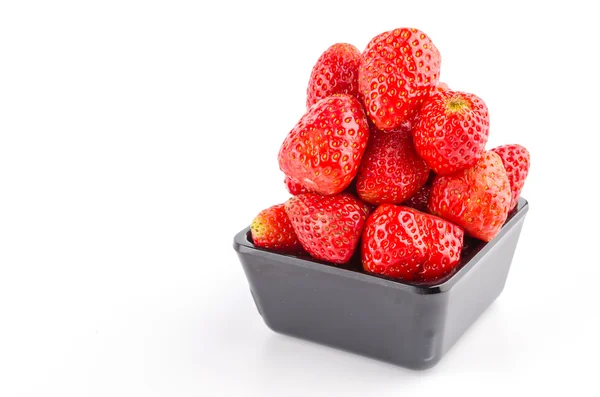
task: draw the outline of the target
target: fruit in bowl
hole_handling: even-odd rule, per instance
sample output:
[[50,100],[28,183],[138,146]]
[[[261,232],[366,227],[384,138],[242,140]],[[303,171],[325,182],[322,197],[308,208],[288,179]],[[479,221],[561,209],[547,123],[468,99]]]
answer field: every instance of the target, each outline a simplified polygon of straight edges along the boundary
[[[530,153],[518,143],[486,149],[490,130],[489,111],[483,99],[472,93],[456,90],[440,81],[441,55],[430,37],[416,28],[399,28],[376,35],[362,53],[348,43],[332,44],[318,59],[309,77],[304,114],[285,136],[277,158],[290,199],[260,211],[248,231],[241,231],[234,240],[256,303],[267,324],[275,330],[326,343],[415,368],[432,366],[502,290],[528,204],[520,196],[529,171]],[[386,323],[399,333],[388,338],[405,337],[416,341],[414,346],[402,345],[388,351],[381,338]],[[342,325],[354,329],[340,340],[333,337]],[[399,304],[385,303],[390,297]]]

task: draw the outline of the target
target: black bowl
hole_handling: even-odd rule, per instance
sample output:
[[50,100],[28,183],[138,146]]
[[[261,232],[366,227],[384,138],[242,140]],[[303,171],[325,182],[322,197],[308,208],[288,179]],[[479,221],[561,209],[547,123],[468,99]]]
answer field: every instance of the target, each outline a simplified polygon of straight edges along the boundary
[[248,280],[251,292],[259,312],[267,325],[273,331],[306,339],[414,369],[424,369],[434,366],[474,321],[484,312],[503,290],[528,207],[527,200],[520,198],[517,207],[512,211],[499,234],[488,244],[474,239],[466,239],[461,262],[454,272],[434,282],[426,283],[409,283],[364,272],[358,254],[346,265],[336,266],[305,256],[284,255],[256,247],[252,242],[248,227],[241,231],[234,237],[234,245]]

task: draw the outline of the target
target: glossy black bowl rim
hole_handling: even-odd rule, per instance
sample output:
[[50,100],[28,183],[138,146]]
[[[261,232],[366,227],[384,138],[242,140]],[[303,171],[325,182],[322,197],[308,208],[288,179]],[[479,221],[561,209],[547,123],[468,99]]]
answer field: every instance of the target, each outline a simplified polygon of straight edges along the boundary
[[273,264],[298,266],[325,273],[335,274],[341,277],[354,279],[387,287],[403,289],[417,294],[424,295],[442,293],[449,290],[454,285],[490,251],[525,215],[529,208],[528,201],[520,197],[517,206],[510,214],[498,235],[488,243],[482,243],[481,247],[475,251],[470,259],[455,272],[430,284],[417,284],[374,274],[357,272],[353,270],[331,264],[311,258],[279,253],[255,246],[249,238],[249,227],[243,228],[234,238],[234,249],[241,254],[250,254],[262,257],[268,262]]

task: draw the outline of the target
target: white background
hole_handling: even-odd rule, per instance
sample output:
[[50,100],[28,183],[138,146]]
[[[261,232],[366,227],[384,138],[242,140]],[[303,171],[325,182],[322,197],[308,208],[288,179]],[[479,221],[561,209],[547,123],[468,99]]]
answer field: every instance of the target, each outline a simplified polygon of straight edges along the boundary
[[[335,2],[127,1],[4,1],[0,5],[0,396],[300,396],[495,395],[596,390],[599,348],[598,250],[598,153],[598,21],[591,2],[449,2],[391,1]],[[232,247],[232,239],[260,210],[287,198],[276,159],[279,145],[304,111],[306,85],[313,63],[331,43],[346,41],[362,49],[374,35],[399,26],[417,27],[429,34],[443,55],[441,78],[453,88],[472,92],[485,99],[491,114],[490,147],[512,142],[524,144],[532,154],[531,172],[523,194],[531,204],[504,293],[435,368],[419,373],[273,333],[264,325],[253,304],[244,274]]]

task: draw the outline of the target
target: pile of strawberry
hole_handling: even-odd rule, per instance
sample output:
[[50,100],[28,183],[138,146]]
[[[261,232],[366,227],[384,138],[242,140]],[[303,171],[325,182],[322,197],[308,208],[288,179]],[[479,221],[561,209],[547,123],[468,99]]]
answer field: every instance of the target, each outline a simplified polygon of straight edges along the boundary
[[307,112],[285,138],[278,156],[280,169],[284,172],[287,189],[293,196],[287,202],[265,209],[252,221],[251,232],[254,245],[284,253],[306,252],[315,258],[335,264],[347,264],[359,246],[362,265],[365,271],[411,281],[431,281],[450,273],[460,261],[465,235],[487,242],[497,235],[517,201],[529,169],[529,153],[523,146],[512,144],[485,151],[489,130],[489,114],[485,103],[474,94],[452,90],[439,80],[441,55],[429,37],[418,29],[400,28],[379,35],[372,39],[362,54],[351,44],[335,44],[322,54],[313,68],[307,91]]

